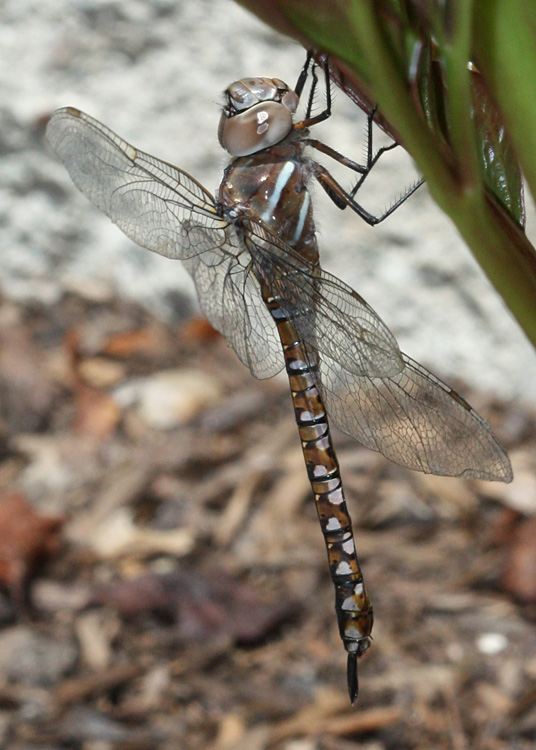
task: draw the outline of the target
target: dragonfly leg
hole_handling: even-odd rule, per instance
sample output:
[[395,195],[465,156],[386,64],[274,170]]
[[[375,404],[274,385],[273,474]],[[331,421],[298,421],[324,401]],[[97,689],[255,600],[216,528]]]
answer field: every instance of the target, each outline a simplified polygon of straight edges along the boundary
[[319,164],[315,164],[315,176],[319,183],[336,206],[342,209],[349,207],[367,223],[372,226],[377,225],[389,216],[403,203],[424,183],[423,178],[413,185],[383,213],[377,216],[368,212],[365,208],[355,201],[352,192],[347,192],[335,179],[326,168]]
[[[340,200],[333,198],[333,191],[327,193],[340,209],[344,209],[348,205],[366,221],[374,225],[382,221],[389,216],[423,184],[424,178],[410,186],[399,199],[392,204],[384,213],[378,216],[374,216],[361,207],[354,199],[357,193],[380,158],[385,153],[401,145],[395,141],[389,145],[382,147],[374,154],[373,149],[373,130],[374,118],[377,111],[377,104],[367,115],[366,165],[362,165],[350,159],[318,140],[309,137],[303,140],[305,144],[323,153],[337,161],[346,167],[360,174],[359,178],[350,191],[344,191],[339,185],[339,190],[345,193],[345,197]],[[326,107],[318,116],[311,117],[313,101],[318,81],[316,70],[317,64],[314,59],[314,52],[310,49],[307,53],[306,61],[298,79],[295,90],[300,97],[310,70],[313,78],[304,120],[294,124],[294,129],[298,130],[307,128],[326,120],[331,116],[331,109],[332,99],[328,57],[324,55],[321,59],[321,66],[324,72],[326,97]]]
[[316,71],[317,66],[313,56],[313,50],[309,49],[307,53],[306,61],[298,79],[294,90],[300,99],[309,73],[311,74],[312,80],[311,87],[309,93],[305,116],[306,121],[310,119],[318,82],[318,77]]
[[395,147],[400,144],[395,142],[386,147],[381,148],[375,156],[373,156],[373,119],[378,107],[376,105],[368,115],[367,134],[367,153],[366,164],[362,165],[350,159],[334,149],[320,141],[316,139],[309,138],[303,139],[303,143],[325,154],[336,161],[362,175],[357,184],[350,192],[353,197],[366,177],[383,153]]
[[[317,139],[309,138],[302,139],[304,144],[313,148],[328,156],[344,166],[361,175],[351,190],[345,191],[339,184],[336,189],[334,184],[330,184],[330,190],[327,189],[328,180],[324,181],[317,176],[322,186],[338,207],[343,209],[349,206],[367,222],[374,225],[381,222],[390,215],[416,191],[425,182],[422,178],[406,190],[403,195],[382,214],[378,216],[374,216],[361,207],[355,200],[355,196],[383,154],[399,146],[397,141],[381,148],[373,156],[373,119],[378,107],[374,107],[368,116],[367,133],[367,153],[366,164],[362,165],[350,159]],[[332,183],[336,182],[331,177]],[[338,197],[333,196],[337,193]]]
[[[322,62],[321,66],[324,72],[324,76],[326,97],[326,104],[325,109],[313,118],[311,114],[314,96],[317,86],[318,80],[316,72],[317,63],[313,61],[311,71],[313,80],[304,119],[294,124],[293,128],[296,130],[303,130],[326,120],[331,116],[331,106],[332,102],[331,91],[331,82],[329,72],[329,64],[327,56],[322,56]],[[305,65],[299,77],[295,91],[300,96],[304,86],[311,60],[313,59],[313,52],[309,49]]]
[[368,165],[361,165],[336,151],[336,150],[316,139],[310,138],[306,138],[301,141],[305,145],[314,148],[332,158],[346,167],[365,176],[368,174],[369,169]]
[[[394,149],[401,144],[395,141],[387,146],[382,147],[373,155],[373,125],[374,119],[377,109],[377,104],[367,116],[367,161],[365,169],[362,172],[362,176],[359,178],[354,186],[348,193],[353,199],[372,170],[383,154]],[[415,186],[411,186],[404,194],[401,201],[396,204],[395,208],[402,203],[413,193],[416,188]],[[418,184],[417,187],[421,185],[425,180],[421,179]]]
[[[317,64],[314,58],[314,51],[310,48],[307,53],[306,60],[295,87],[295,91],[300,97],[310,71],[313,78],[304,120],[294,124],[294,129],[298,130],[307,128],[326,120],[331,116],[331,105],[332,101],[329,62],[327,55],[321,56],[321,65]],[[303,142],[325,154],[352,170],[361,175],[350,191],[343,191],[349,199],[353,200],[355,196],[382,155],[400,145],[397,141],[381,148],[373,155],[373,130],[374,118],[378,108],[376,104],[367,115],[367,125],[366,164],[362,165],[352,160],[316,139],[306,138]],[[326,108],[317,116],[311,117],[312,106],[318,81],[316,66],[323,68],[325,81],[326,99]],[[373,216],[362,209],[373,221],[368,223],[378,224],[389,216],[416,191],[425,180],[421,179],[416,183],[411,185],[397,201],[379,216]],[[335,200],[336,205],[342,209],[348,205],[367,221],[366,217],[355,207],[363,208],[353,201],[353,205],[345,199],[341,201]]]
[[300,98],[303,91],[307,78],[309,74],[309,69],[311,65],[311,61],[313,60],[313,50],[309,49],[307,52],[306,60],[304,65],[301,71],[294,89],[295,92]]

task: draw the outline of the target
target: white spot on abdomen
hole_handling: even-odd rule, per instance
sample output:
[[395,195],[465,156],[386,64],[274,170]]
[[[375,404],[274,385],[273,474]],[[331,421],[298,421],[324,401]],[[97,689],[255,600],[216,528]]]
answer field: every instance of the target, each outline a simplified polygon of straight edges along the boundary
[[339,521],[335,517],[331,517],[328,521],[325,527],[327,531],[332,531],[337,530],[341,528],[341,525]]
[[344,551],[348,554],[352,554],[355,552],[355,548],[354,543],[352,539],[349,539],[349,540],[343,543],[342,547]]

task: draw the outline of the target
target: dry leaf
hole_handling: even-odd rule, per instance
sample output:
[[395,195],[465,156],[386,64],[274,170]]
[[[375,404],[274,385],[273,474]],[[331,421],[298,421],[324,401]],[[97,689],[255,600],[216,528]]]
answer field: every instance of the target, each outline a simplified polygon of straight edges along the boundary
[[218,401],[222,393],[220,384],[214,377],[195,369],[182,368],[162,371],[147,377],[134,379],[116,389],[114,396],[118,404],[123,408],[135,404],[139,415],[146,424],[156,429],[171,429],[190,420]]
[[98,390],[79,381],[75,386],[77,414],[74,425],[76,431],[96,438],[104,438],[113,433],[121,418],[121,410],[116,402],[106,393]]
[[79,374],[87,384],[96,388],[105,388],[117,385],[125,376],[125,366],[121,363],[102,357],[91,357],[80,362],[79,369]]
[[61,536],[64,519],[60,517],[50,517],[38,515],[21,493],[11,491],[0,494],[0,581],[6,584],[16,602],[20,605],[24,604],[27,584],[38,564],[57,553],[61,545]]
[[148,612],[159,613],[177,621],[179,636],[186,641],[198,641],[226,636],[241,644],[252,644],[260,641],[275,628],[294,615],[296,608],[295,603],[288,600],[268,603],[262,601],[252,587],[216,568],[201,572],[197,569],[182,569],[176,572],[163,574],[151,573],[131,579],[119,580],[99,585],[95,590],[93,603],[111,606],[124,617],[131,618]]
[[128,358],[138,354],[149,356],[153,356],[159,353],[167,347],[167,338],[159,327],[153,326],[142,329],[116,333],[109,336],[101,351],[104,355],[122,358]]
[[184,556],[192,550],[194,539],[190,530],[181,528],[168,530],[159,530],[137,526],[133,521],[131,509],[122,506],[113,513],[108,515],[105,520],[94,529],[87,540],[87,544],[103,559],[120,557],[126,555],[135,556],[137,559],[159,554],[167,554],[178,557]]
[[178,332],[179,340],[185,343],[202,343],[204,342],[209,343],[221,338],[221,334],[212,326],[206,318],[200,317],[192,317],[182,325]]
[[54,387],[46,366],[46,361],[42,351],[34,343],[29,333],[25,328],[18,326],[8,330],[0,330],[0,418],[9,434],[20,432],[30,432],[39,428],[50,409],[54,395]]
[[74,422],[74,426],[77,432],[99,439],[107,437],[113,433],[121,417],[121,411],[118,405],[108,394],[89,385],[85,382],[81,371],[82,359],[80,354],[81,338],[81,333],[79,329],[73,328],[66,333],[65,344],[70,359],[72,374],[72,385],[75,397],[76,415]]
[[502,578],[503,588],[518,599],[527,602],[536,602],[536,518],[530,518],[521,522],[514,531],[511,537],[509,553]]

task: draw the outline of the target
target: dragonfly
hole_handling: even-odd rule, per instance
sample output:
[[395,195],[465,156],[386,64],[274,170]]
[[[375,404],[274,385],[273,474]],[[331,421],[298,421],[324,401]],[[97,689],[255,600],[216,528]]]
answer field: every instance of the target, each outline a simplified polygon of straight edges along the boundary
[[[47,127],[48,141],[66,167],[75,185],[134,242],[169,259],[180,259],[193,278],[201,308],[210,322],[224,337],[253,376],[266,379],[286,369],[300,439],[326,549],[335,595],[335,608],[340,636],[347,654],[347,684],[352,704],[358,696],[358,659],[370,646],[374,610],[364,583],[328,419],[357,441],[400,465],[426,473],[509,482],[513,474],[507,454],[487,424],[461,396],[404,353],[383,321],[355,290],[321,268],[309,187],[315,179],[339,208],[348,207],[369,224],[377,224],[393,212],[415,187],[380,216],[372,215],[356,201],[356,193],[385,148],[372,155],[372,121],[370,116],[366,164],[358,164],[310,136],[310,128],[331,115],[329,73],[326,65],[326,107],[313,116],[311,94],[302,120],[296,115],[311,62],[310,55],[293,89],[277,78],[253,77],[236,81],[226,88],[218,131],[219,142],[231,156],[215,197],[184,170],[135,148],[97,120],[75,108],[66,107],[53,112]],[[346,192],[326,168],[310,156],[315,149],[347,166],[358,175],[354,188]],[[318,80],[313,62],[311,92]]]

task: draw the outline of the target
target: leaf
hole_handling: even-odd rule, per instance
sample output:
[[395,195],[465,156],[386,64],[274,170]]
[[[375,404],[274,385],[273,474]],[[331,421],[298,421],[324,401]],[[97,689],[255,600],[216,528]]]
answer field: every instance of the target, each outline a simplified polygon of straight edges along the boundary
[[210,343],[221,338],[221,334],[212,326],[206,318],[200,317],[192,317],[182,324],[178,332],[179,340],[184,343]]
[[21,607],[25,604],[28,584],[38,565],[57,554],[62,542],[62,530],[65,518],[57,516],[42,516],[36,512],[21,493],[13,491],[5,491],[0,496],[0,581],[7,586],[15,602]]
[[138,355],[153,357],[166,349],[168,343],[164,334],[160,327],[154,326],[144,328],[120,332],[109,335],[102,349],[102,353],[109,356],[124,359]]
[[95,590],[94,603],[113,607],[124,617],[132,618],[150,612],[162,615],[175,620],[181,637],[186,641],[195,641],[230,636],[236,643],[249,644],[259,641],[281,623],[291,617],[295,610],[295,603],[285,600],[273,603],[263,602],[249,585],[243,583],[220,568],[213,567],[202,572],[197,569],[182,569],[178,572],[167,574],[150,573],[131,580],[118,580],[101,585]]
[[478,142],[479,154],[486,183],[500,203],[520,226],[525,226],[524,195],[522,173],[512,143],[498,109],[492,98],[483,76],[475,69],[471,74],[472,84],[473,114],[478,133]]
[[522,602],[529,603],[536,603],[536,546],[534,542],[536,534],[536,518],[529,518],[523,520],[509,537],[509,549],[502,580],[503,588]]
[[87,384],[81,374],[81,366],[82,358],[80,353],[81,343],[81,335],[79,329],[70,329],[65,338],[65,344],[68,354],[71,368],[72,384],[75,400],[76,413],[74,423],[75,431],[97,439],[104,439],[113,433],[121,418],[121,410],[117,403],[104,391]]
[[55,393],[55,387],[47,369],[47,364],[43,353],[34,343],[28,330],[24,326],[16,325],[11,328],[7,327],[0,331],[0,421],[10,435],[20,432],[32,432],[38,430],[43,424],[53,404]]
[[79,381],[75,387],[77,412],[74,426],[76,431],[98,439],[104,439],[114,432],[121,418],[121,410],[118,404],[106,393]]

